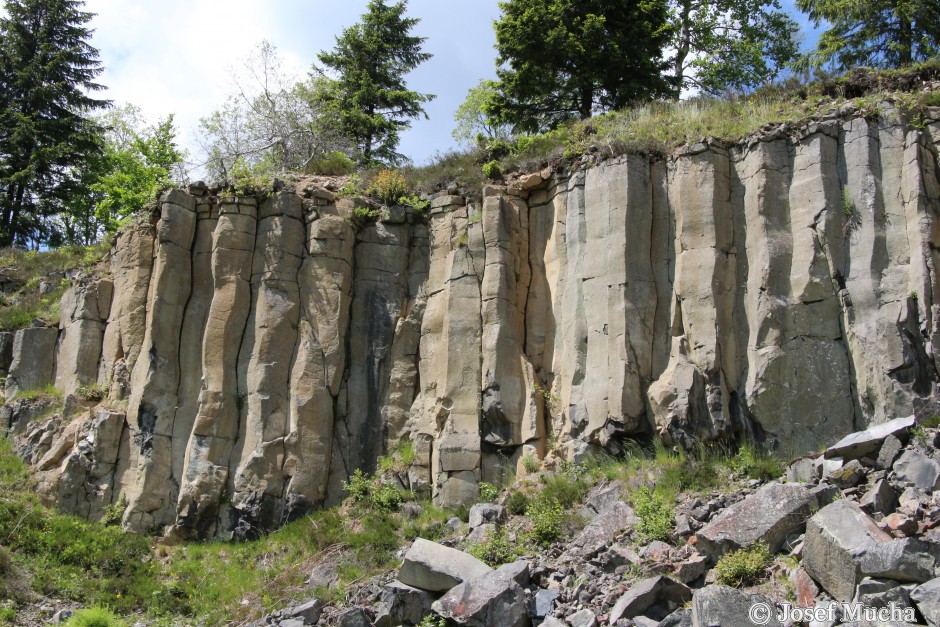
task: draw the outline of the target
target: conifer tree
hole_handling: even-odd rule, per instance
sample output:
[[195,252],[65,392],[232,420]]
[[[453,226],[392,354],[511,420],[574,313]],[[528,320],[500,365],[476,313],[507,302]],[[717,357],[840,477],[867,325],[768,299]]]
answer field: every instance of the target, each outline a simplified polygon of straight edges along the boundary
[[86,114],[108,104],[95,98],[89,94],[103,88],[94,82],[101,71],[97,50],[89,44],[91,30],[86,26],[93,15],[82,10],[80,0],[5,0],[6,17],[0,18],[0,247],[48,240],[51,235],[49,217],[62,210],[73,194],[80,193],[80,172],[86,160],[101,151],[101,136],[98,127]]
[[336,95],[343,131],[357,144],[359,164],[366,166],[401,163],[405,157],[396,151],[402,131],[410,127],[410,121],[426,114],[422,106],[436,96],[408,90],[404,80],[406,75],[432,55],[421,51],[425,38],[409,34],[419,19],[404,17],[407,0],[388,5],[383,0],[371,0],[360,22],[344,30],[331,52],[320,52],[319,61],[337,74]]

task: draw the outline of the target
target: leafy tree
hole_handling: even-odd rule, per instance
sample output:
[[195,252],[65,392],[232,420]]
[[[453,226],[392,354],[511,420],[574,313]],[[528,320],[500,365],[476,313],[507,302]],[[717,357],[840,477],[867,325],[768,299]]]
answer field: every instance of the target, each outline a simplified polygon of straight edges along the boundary
[[332,97],[334,86],[332,81],[322,76],[299,80],[286,72],[274,46],[264,40],[255,52],[244,62],[242,70],[233,74],[234,92],[220,109],[200,121],[201,139],[207,171],[216,179],[227,180],[233,176],[233,172],[245,170],[261,174],[299,170],[311,159],[323,157],[335,150],[350,152],[349,141],[343,137]]
[[342,127],[347,135],[354,140],[358,150],[358,159],[361,165],[400,164],[405,157],[396,151],[402,131],[410,127],[410,121],[426,114],[422,105],[436,96],[408,90],[404,80],[405,76],[432,55],[420,51],[425,38],[408,34],[420,19],[403,17],[408,3],[404,0],[387,6],[383,0],[371,0],[360,22],[344,30],[332,52],[322,52],[317,56],[320,62],[338,74],[336,96]]
[[477,86],[470,88],[466,99],[457,109],[455,115],[456,126],[451,135],[459,142],[469,143],[483,139],[495,139],[508,140],[512,134],[512,127],[507,124],[491,119],[487,112],[499,96],[498,82],[491,80],[481,80]]
[[672,93],[672,86],[663,75],[666,66],[662,51],[670,40],[667,0],[507,0],[499,4],[503,14],[495,24],[501,94],[488,109],[493,118],[515,125],[520,131],[539,132],[574,118],[586,119],[598,111],[623,107],[634,101]]
[[139,109],[130,104],[106,115],[102,121],[107,130],[104,155],[98,166],[99,174],[89,188],[99,196],[95,205],[95,217],[99,226],[109,231],[116,229],[120,221],[140,210],[163,190],[171,186],[173,170],[182,162],[183,156],[175,143],[175,133],[172,114],[152,126],[144,127]]
[[673,26],[670,48],[676,51],[672,61],[674,78],[679,88],[697,88],[707,92],[716,93],[732,90],[742,91],[776,79],[781,71],[797,57],[798,47],[796,37],[798,26],[781,8],[778,0],[674,0],[671,19]]
[[5,0],[6,17],[0,18],[0,246],[21,245],[50,239],[54,234],[51,217],[63,210],[70,197],[82,191],[81,169],[100,151],[99,133],[95,123],[85,115],[108,104],[89,95],[102,87],[94,82],[101,70],[97,50],[88,44],[91,32],[86,26],[92,14],[82,11],[80,0]]
[[817,27],[824,22],[832,26],[821,34],[815,50],[801,60],[801,65],[819,67],[830,63],[840,70],[845,70],[861,65],[872,67],[899,67],[929,58],[940,53],[940,4],[935,0],[796,0],[797,8],[807,13]]

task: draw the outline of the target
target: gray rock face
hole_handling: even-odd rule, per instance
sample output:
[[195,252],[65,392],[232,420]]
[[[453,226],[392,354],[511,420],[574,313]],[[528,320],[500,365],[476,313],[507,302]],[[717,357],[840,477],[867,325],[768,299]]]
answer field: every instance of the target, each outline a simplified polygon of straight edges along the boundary
[[595,516],[591,521],[578,535],[572,543],[575,547],[582,547],[586,549],[593,549],[600,545],[609,545],[617,535],[635,526],[639,520],[633,510],[623,502],[617,501],[608,506]]
[[894,472],[898,480],[904,483],[912,484],[916,488],[922,490],[935,490],[940,484],[940,465],[934,460],[915,450],[906,450],[893,464]]
[[398,580],[407,585],[427,591],[446,591],[469,579],[491,572],[490,567],[467,553],[420,538],[417,538],[405,555],[403,563],[399,571]]
[[916,604],[917,608],[927,621],[928,625],[935,627],[940,624],[940,578],[935,578],[915,588],[910,594],[911,600]]
[[815,501],[813,494],[803,485],[770,483],[754,494],[724,510],[699,531],[697,547],[702,553],[716,558],[728,551],[749,546],[757,542],[765,542],[773,553],[780,549],[787,536],[802,529]]
[[[740,590],[721,585],[710,585],[695,591],[692,600],[692,626],[697,627],[710,627],[731,625],[742,626],[770,625],[776,627],[783,627],[783,623],[776,619],[776,610],[773,601],[763,595],[746,593]],[[758,603],[769,612],[766,622],[756,622],[751,620],[749,612]]]
[[55,371],[55,350],[58,333],[57,329],[51,328],[36,327],[16,331],[12,349],[12,360],[6,382],[5,395],[7,400],[13,400],[18,393],[43,387],[52,384]]
[[664,605],[669,613],[692,599],[692,592],[688,587],[667,577],[660,576],[645,579],[633,584],[629,590],[618,600],[611,611],[608,619],[610,623],[614,624],[622,618],[631,619],[642,615],[651,607],[655,605]]
[[887,438],[907,431],[915,422],[914,415],[903,418],[898,418],[872,427],[866,430],[848,435],[838,442],[828,448],[825,453],[825,458],[836,458],[840,457],[846,460],[856,459],[877,452]]
[[935,547],[915,538],[893,539],[883,531],[855,504],[846,500],[838,500],[820,511],[808,521],[803,558],[803,567],[827,592],[840,601],[852,600],[856,592],[856,587],[864,577],[884,578],[902,582],[924,582],[934,577],[936,566]]
[[[407,442],[415,452],[404,486],[453,508],[477,500],[480,482],[500,483],[509,463],[524,475],[523,458],[544,458],[551,433],[562,456],[575,461],[602,447],[616,454],[625,438],[653,428],[670,443],[689,444],[760,431],[769,444],[802,455],[863,425],[874,429],[830,448],[829,457],[876,459],[881,443],[908,428],[908,418],[931,396],[940,359],[939,289],[932,277],[938,264],[936,146],[887,115],[876,122],[858,118],[813,126],[801,134],[727,146],[705,141],[664,159],[624,155],[575,172],[532,174],[509,186],[486,186],[482,201],[458,193],[437,195],[426,213],[395,207],[380,221],[353,219],[355,203],[310,184],[253,198],[170,191],[161,198],[159,222],[134,224],[117,237],[107,278],[79,280],[62,299],[60,330],[22,332],[47,336],[30,351],[11,355],[9,391],[55,382],[66,391],[93,383],[107,389],[110,402],[127,403],[127,424],[112,489],[130,503],[123,524],[129,531],[167,531],[186,537],[252,537],[344,497],[343,482],[354,469],[375,470],[379,458]],[[48,469],[68,483],[72,469]],[[858,216],[847,218],[842,206],[851,204]]]
[[469,517],[468,526],[472,529],[488,523],[500,523],[505,521],[506,517],[506,511],[504,507],[500,505],[489,503],[480,503],[472,506],[469,513]]
[[520,574],[514,564],[508,564],[488,573],[474,577],[451,589],[440,599],[433,604],[434,610],[439,614],[461,625],[467,625],[471,627],[487,627],[493,625],[499,625],[509,627],[526,627],[531,624],[527,608],[525,594],[518,581]]

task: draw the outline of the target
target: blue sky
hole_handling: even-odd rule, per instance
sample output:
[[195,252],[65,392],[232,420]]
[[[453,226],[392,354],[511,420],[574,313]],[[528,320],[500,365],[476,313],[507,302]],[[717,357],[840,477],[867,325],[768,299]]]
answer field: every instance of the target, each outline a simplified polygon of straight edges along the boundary
[[[199,118],[218,108],[231,90],[230,69],[252,52],[264,38],[276,46],[290,68],[300,76],[311,66],[320,50],[331,49],[340,30],[356,22],[365,9],[368,0],[350,0],[340,3],[317,0],[171,0],[87,0],[86,9],[97,14],[92,23],[95,33],[93,39],[106,69],[99,81],[110,89],[103,95],[117,103],[130,102],[141,107],[150,120],[174,112],[181,144],[195,152],[195,134]],[[407,13],[422,20],[414,32],[428,38],[425,49],[435,56],[412,73],[408,84],[412,89],[438,95],[426,108],[430,120],[419,119],[403,137],[400,149],[420,166],[436,153],[452,148],[453,113],[466,96],[466,91],[481,79],[495,76],[492,21],[498,17],[497,0],[410,0]],[[807,31],[804,46],[816,41],[803,15],[792,9],[792,0],[782,2]]]

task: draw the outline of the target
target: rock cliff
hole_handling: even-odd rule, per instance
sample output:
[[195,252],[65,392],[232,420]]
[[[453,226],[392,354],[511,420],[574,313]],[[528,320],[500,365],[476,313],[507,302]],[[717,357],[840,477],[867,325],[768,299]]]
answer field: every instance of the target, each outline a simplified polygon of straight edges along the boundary
[[356,469],[374,470],[379,457],[409,442],[415,456],[401,482],[451,507],[476,499],[479,481],[497,482],[502,473],[523,473],[525,457],[578,459],[598,449],[616,452],[626,438],[655,433],[678,445],[748,436],[790,454],[804,453],[849,432],[898,416],[933,410],[940,358],[940,287],[936,268],[940,243],[940,109],[923,128],[908,127],[889,111],[878,120],[833,116],[797,127],[773,130],[732,145],[706,140],[665,157],[624,156],[561,172],[547,170],[483,189],[482,198],[438,194],[426,212],[391,206],[377,221],[357,218],[352,201],[304,181],[258,197],[215,196],[202,186],[163,195],[158,220],[125,229],[116,239],[106,275],[78,278],[62,300],[59,330],[21,330],[14,340],[6,395],[52,382],[67,395],[92,384],[105,389],[105,402],[89,413],[31,424],[21,437],[21,451],[37,469],[42,495],[63,509],[98,517],[108,505],[125,499],[124,526],[131,531],[170,530],[185,537],[252,536],[342,497],[342,482]]

